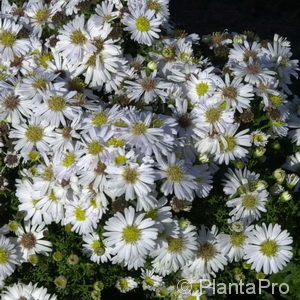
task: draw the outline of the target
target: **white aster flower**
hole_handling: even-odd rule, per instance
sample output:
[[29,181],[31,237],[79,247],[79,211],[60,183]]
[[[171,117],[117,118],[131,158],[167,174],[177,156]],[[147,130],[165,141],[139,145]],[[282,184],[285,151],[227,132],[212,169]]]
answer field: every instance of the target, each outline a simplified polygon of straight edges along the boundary
[[264,223],[261,225],[263,226],[255,225],[255,227],[249,235],[246,242],[249,243],[245,249],[245,254],[244,259],[246,259],[247,263],[251,264],[251,268],[258,272],[262,271],[266,274],[270,274],[279,272],[290,260],[292,257],[292,249],[291,245],[293,240],[289,233],[285,230],[282,231],[281,226],[277,224],[269,224],[268,226]]
[[138,286],[138,283],[131,277],[126,277],[119,279],[116,284],[116,288],[122,293],[126,293],[134,289]]
[[141,276],[142,280],[142,284],[143,290],[155,291],[157,288],[162,286],[163,284],[163,277],[154,274],[154,270],[146,270],[142,269],[142,273]]
[[124,210],[124,214],[117,213],[107,221],[104,227],[105,231],[103,234],[105,237],[104,243],[112,248],[111,252],[115,256],[111,259],[114,264],[123,262],[129,269],[136,269],[144,265],[146,257],[154,248],[156,244],[155,240],[156,240],[158,232],[157,228],[154,227],[155,222],[147,217],[145,220],[145,214],[136,214],[133,207],[129,207]]
[[158,39],[159,37],[158,32],[160,32],[159,26],[162,24],[162,20],[158,17],[156,15],[154,10],[147,9],[140,7],[130,9],[130,12],[125,14],[122,20],[123,24],[126,26],[124,30],[131,32],[131,36],[133,40],[139,43],[144,44],[151,46],[153,42],[153,39]]
[[24,260],[27,261],[30,255],[39,254],[48,256],[52,249],[52,244],[50,241],[44,240],[44,234],[47,229],[44,222],[34,225],[32,225],[30,221],[24,221],[24,227],[19,226],[16,233],[18,238],[18,242],[21,248]]

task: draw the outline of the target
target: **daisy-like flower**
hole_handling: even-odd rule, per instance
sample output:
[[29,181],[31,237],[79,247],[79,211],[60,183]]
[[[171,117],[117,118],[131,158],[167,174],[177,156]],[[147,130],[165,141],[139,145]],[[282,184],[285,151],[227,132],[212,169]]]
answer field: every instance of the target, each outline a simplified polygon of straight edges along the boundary
[[14,143],[15,145],[15,150],[20,152],[23,156],[30,153],[32,150],[36,150],[45,157],[46,154],[49,149],[49,144],[52,140],[53,136],[53,127],[49,126],[48,122],[44,120],[42,121],[37,118],[32,118],[29,120],[29,124],[24,123],[13,125],[14,129],[10,131],[10,138],[16,139]]
[[184,267],[183,271],[183,275],[189,277],[196,278],[194,279],[210,278],[210,276],[216,276],[216,271],[223,270],[225,265],[227,265],[227,260],[223,253],[219,242],[218,235],[218,228],[214,225],[211,230],[208,229],[201,225],[201,229],[199,233],[199,243],[196,249],[196,258],[190,261],[188,265]]
[[236,192],[241,191],[244,193],[247,191],[251,192],[257,189],[264,188],[265,188],[263,185],[259,187],[259,174],[250,171],[246,168],[242,169],[238,169],[232,170],[233,169],[228,169],[228,173],[225,173],[223,182],[224,186],[224,193],[227,195],[232,196],[236,194]]
[[274,78],[275,72],[269,69],[257,61],[255,61],[250,57],[248,62],[240,62],[239,64],[235,64],[232,68],[233,73],[238,79],[241,78],[246,82],[257,86],[263,82],[272,80]]
[[116,288],[122,293],[126,293],[134,289],[138,286],[138,283],[133,279],[135,278],[129,277],[126,277],[119,279],[116,284]]
[[234,199],[227,201],[227,206],[234,208],[229,212],[230,216],[234,216],[236,220],[242,219],[243,220],[251,221],[259,219],[261,215],[261,212],[266,212],[265,206],[266,204],[269,193],[264,189],[258,191],[248,192]]
[[52,5],[52,7],[38,2],[34,3],[32,2],[27,7],[24,13],[28,18],[29,16],[30,24],[31,28],[32,26],[32,34],[38,37],[42,36],[43,25],[47,24],[51,27],[53,27],[53,24],[51,24],[51,19],[55,13],[56,11]]
[[169,11],[169,0],[143,0],[147,3],[146,4],[147,9],[154,10],[157,16],[164,20],[162,21],[167,21],[169,17],[170,12]]
[[17,96],[13,91],[9,90],[3,90],[5,91],[1,92],[0,99],[0,119],[12,123],[12,125],[18,124],[22,122],[24,122],[25,118],[23,117],[28,117],[32,114],[32,110],[34,107],[31,101],[28,101],[28,99],[23,99]]
[[39,106],[39,108],[35,115],[37,117],[48,121],[51,126],[57,127],[61,124],[66,127],[66,119],[72,120],[77,119],[77,116],[81,111],[80,107],[72,106],[72,101],[75,102],[74,96],[78,93],[75,91],[69,92],[67,93],[63,91],[49,91],[43,95],[43,102]]
[[126,13],[123,18],[122,21],[125,26],[124,30],[131,32],[131,38],[139,43],[144,44],[151,46],[153,42],[153,39],[158,39],[160,30],[159,27],[162,23],[162,19],[156,16],[155,10],[145,9],[145,7],[140,7],[130,8],[129,6],[129,13]]
[[189,81],[187,82],[188,94],[193,104],[194,103],[202,103],[208,98],[212,96],[215,91],[216,87],[216,85],[221,79],[217,76],[212,73],[213,69],[212,67],[204,70],[198,73],[197,75],[191,74]]
[[3,280],[14,272],[16,266],[20,264],[20,255],[19,250],[14,242],[10,238],[6,238],[5,236],[1,234],[0,239],[0,280]]
[[141,196],[146,195],[150,192],[155,180],[155,174],[153,169],[151,165],[144,163],[140,165],[136,163],[129,163],[123,166],[114,166],[110,165],[105,169],[108,174],[109,182],[110,186],[115,189],[116,194],[120,196],[121,195],[125,194],[125,200],[132,200],[136,198],[136,196]]
[[177,236],[169,236],[164,239],[160,242],[160,246],[156,250],[152,251],[151,255],[154,259],[153,258],[152,264],[154,271],[163,276],[170,274],[171,272],[175,272],[184,266],[185,264],[194,259],[196,253],[197,247],[197,238],[196,234],[195,227],[189,224],[186,228],[180,230]]
[[136,269],[144,265],[146,257],[154,248],[156,243],[155,241],[157,237],[158,231],[154,226],[155,222],[147,217],[145,220],[145,214],[136,214],[133,207],[129,207],[124,210],[124,215],[118,212],[106,222],[104,227],[105,231],[102,236],[105,236],[105,244],[112,248],[111,253],[115,256],[111,259],[114,264],[123,262],[129,269]]
[[297,152],[293,155],[288,157],[286,162],[283,166],[284,168],[293,172],[300,173],[300,152]]
[[157,158],[158,163],[158,167],[161,171],[158,172],[160,179],[166,179],[161,187],[161,189],[165,196],[169,195],[174,193],[176,197],[182,200],[186,199],[192,201],[194,196],[194,192],[197,188],[197,184],[194,180],[196,177],[189,172],[189,168],[185,165],[184,161],[176,159],[175,152],[167,156],[168,161],[166,162],[161,158]]
[[282,230],[280,225],[276,224],[275,225],[271,224],[267,226],[264,222],[262,226],[256,225],[254,229],[250,233],[246,241],[248,244],[245,250],[245,254],[244,259],[247,260],[247,263],[251,264],[251,268],[258,272],[262,271],[266,274],[270,274],[279,272],[289,262],[292,257],[292,245],[293,240],[287,230]]
[[1,59],[4,61],[13,61],[15,56],[19,57],[23,56],[29,52],[31,48],[31,44],[29,39],[19,39],[18,34],[23,26],[14,22],[10,19],[3,18],[5,19],[0,19],[0,49]]
[[142,280],[142,284],[143,290],[155,291],[157,288],[162,286],[163,284],[163,277],[154,274],[154,270],[146,270],[142,269],[142,273],[141,276]]
[[35,254],[39,254],[48,256],[52,249],[52,243],[49,241],[43,239],[45,235],[44,234],[47,229],[44,222],[34,225],[32,225],[30,221],[24,221],[24,227],[20,226],[16,232],[18,238],[18,242],[21,248],[23,258],[26,262],[30,256]]
[[98,26],[98,24],[101,25],[104,23],[109,23],[111,22],[118,17],[119,13],[119,11],[115,10],[115,4],[110,1],[106,0],[99,4],[97,5],[95,9],[96,14],[97,15],[93,16],[93,20]]
[[159,98],[164,102],[165,98],[166,98],[167,94],[166,90],[171,86],[158,77],[156,77],[158,71],[154,70],[148,77],[143,69],[141,73],[141,77],[137,80],[131,81],[126,81],[128,93],[128,97],[133,100],[138,101],[142,97],[144,104],[148,104]]
[[256,146],[261,147],[265,147],[267,145],[270,135],[265,134],[265,133],[260,130],[256,130],[256,131],[251,132],[251,142]]
[[32,285],[31,281],[28,285],[21,283],[16,283],[10,286],[7,286],[1,295],[1,299],[4,300],[26,300],[24,299],[38,300],[42,299],[43,300],[57,300],[57,299],[56,295],[52,295],[48,293],[47,289],[43,287],[37,287],[37,284]]
[[250,103],[254,96],[253,89],[252,85],[248,84],[242,84],[242,78],[234,78],[230,82],[230,76],[226,72],[225,77],[225,81],[218,82],[218,89],[214,95],[222,100],[222,101],[226,101],[226,107],[227,109],[231,108],[235,109],[240,112],[249,107],[250,107]]
[[83,235],[83,240],[86,244],[83,244],[83,253],[87,255],[90,259],[92,261],[97,263],[97,264],[106,262],[110,260],[111,258],[111,248],[105,245],[103,241],[99,236],[99,235],[93,232],[86,235]]
[[82,235],[87,234],[92,232],[96,229],[99,219],[97,214],[90,205],[86,202],[81,200],[77,197],[74,196],[74,199],[65,202],[65,213],[64,224],[72,224],[72,231]]
[[241,146],[247,147],[251,147],[251,140],[250,135],[246,134],[250,129],[246,129],[236,133],[239,127],[239,124],[227,125],[224,133],[220,134],[219,140],[220,152],[215,153],[215,158],[218,163],[221,164],[224,162],[228,165],[229,161],[233,160],[237,158],[241,158],[245,157],[248,152],[249,151]]
[[220,233],[218,236],[219,243],[223,253],[228,257],[229,262],[235,261],[236,262],[240,261],[244,256],[245,252],[245,249],[247,246],[246,240],[249,235],[249,234],[253,228],[253,226],[249,226],[245,228],[245,229],[238,232],[232,232],[229,234]]
[[229,57],[229,62],[236,61],[241,62],[245,61],[247,62],[251,57],[254,61],[258,59],[263,55],[260,44],[254,41],[253,43],[249,43],[248,41],[244,41],[243,45],[236,43],[233,44],[233,49],[230,50]]
[[63,56],[70,60],[75,62],[83,59],[84,55],[91,54],[96,51],[96,47],[91,43],[90,36],[86,27],[85,23],[85,19],[83,15],[80,16],[77,16],[71,21],[67,24],[63,26],[63,28],[59,31],[58,40],[59,40],[56,44],[56,50],[62,53]]
[[234,121],[234,111],[230,110],[226,110],[222,109],[220,101],[216,103],[206,104],[199,104],[193,111],[193,113],[197,116],[195,122],[197,127],[207,127],[211,133],[212,132],[215,131],[220,132],[224,131],[227,125],[233,123]]

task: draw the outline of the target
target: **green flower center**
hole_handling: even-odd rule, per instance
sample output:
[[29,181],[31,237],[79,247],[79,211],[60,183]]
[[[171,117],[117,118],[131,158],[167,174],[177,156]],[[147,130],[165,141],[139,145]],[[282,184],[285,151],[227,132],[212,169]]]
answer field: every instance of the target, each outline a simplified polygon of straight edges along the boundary
[[135,244],[139,240],[141,236],[141,232],[138,228],[137,226],[131,225],[132,226],[128,226],[123,229],[122,236],[124,241],[129,244]]
[[118,164],[124,164],[127,160],[126,156],[122,155],[117,155],[115,158],[115,162]]
[[12,47],[17,39],[16,36],[11,33],[7,31],[4,31],[0,33],[0,44],[4,46],[5,47]]
[[111,138],[108,142],[108,143],[110,146],[119,147],[123,147],[125,145],[125,141],[121,139],[113,138]]
[[214,245],[208,242],[205,243],[201,245],[200,246],[198,250],[198,257],[199,257],[207,261],[211,259],[215,256],[216,252],[216,249]]
[[66,106],[66,102],[64,98],[65,97],[59,96],[51,96],[48,101],[48,105],[49,109],[55,112],[60,112],[64,110]]
[[43,128],[40,127],[35,125],[32,125],[27,128],[25,135],[27,139],[29,142],[36,143],[42,140],[44,132],[43,133]]
[[261,134],[254,134],[253,136],[253,140],[259,142],[263,142],[264,140],[264,136]]
[[96,126],[100,126],[104,124],[108,121],[108,116],[105,112],[102,112],[95,114],[92,120],[93,125]]
[[273,240],[266,240],[268,241],[264,241],[260,246],[260,250],[264,256],[273,257],[277,254],[278,250],[278,244]]
[[78,29],[78,30],[73,31],[70,36],[70,40],[72,44],[79,45],[84,45],[87,40],[87,39],[83,33]]
[[75,162],[76,157],[75,154],[70,152],[71,153],[66,154],[66,155],[63,160],[62,163],[63,166],[69,168],[67,167],[71,167]]
[[0,265],[6,264],[8,262],[9,256],[8,252],[5,248],[1,247],[0,248]]
[[102,241],[98,240],[94,240],[92,243],[91,247],[95,253],[96,255],[100,256],[104,254],[105,253],[104,244],[103,245]]
[[49,10],[47,9],[39,9],[36,13],[35,17],[34,18],[36,22],[41,24],[46,22],[48,20],[49,16]]
[[276,106],[280,106],[282,104],[282,100],[283,100],[281,96],[279,95],[270,94],[268,97],[268,98],[273,105]]
[[207,95],[207,93],[209,89],[209,85],[205,82],[201,82],[197,84],[196,87],[196,92],[198,96],[204,96],[206,93]]
[[50,167],[46,167],[43,173],[43,179],[46,181],[52,181],[54,175],[52,167],[48,166]]
[[136,123],[132,125],[131,130],[132,134],[135,135],[141,135],[146,133],[148,128],[143,122],[138,122],[140,123]]
[[217,122],[220,118],[221,112],[220,113],[219,109],[215,108],[210,108],[212,109],[207,110],[205,114],[206,119],[209,123],[213,123]]
[[230,236],[230,240],[231,244],[235,247],[239,247],[243,245],[245,240],[245,235],[242,233],[236,233],[238,234],[234,234]]
[[137,170],[138,169],[132,168],[128,166],[129,167],[125,167],[125,168],[122,175],[123,175],[123,177],[126,182],[126,183],[130,183],[132,184],[136,182],[139,176],[139,174]]
[[181,182],[184,178],[184,171],[182,167],[178,165],[171,165],[173,166],[169,166],[166,172],[167,173],[167,177],[170,181],[177,182]]
[[145,218],[149,218],[153,220],[156,220],[158,216],[158,211],[156,209],[153,209],[146,211],[145,216]]
[[226,142],[226,144],[222,142],[220,145],[222,151],[229,152],[234,150],[237,144],[236,145],[236,141],[234,137],[232,136],[224,136],[224,138]]
[[181,252],[184,248],[184,243],[183,238],[175,238],[171,237],[167,239],[168,245],[168,251],[173,253],[177,253]]
[[147,3],[147,8],[150,9],[155,10],[157,12],[161,10],[161,6],[160,3],[154,0],[149,0]]
[[87,147],[88,153],[92,155],[97,155],[103,151],[105,147],[100,143],[98,141],[94,141],[90,143]]
[[46,89],[48,81],[46,79],[38,78],[32,83],[32,87],[36,90],[41,89]]
[[74,211],[74,215],[77,221],[85,221],[86,219],[86,217],[85,210],[84,210],[79,207],[77,207]]
[[141,32],[145,32],[149,31],[151,27],[150,22],[146,17],[142,16],[141,16],[137,18],[135,22],[136,29]]
[[123,279],[119,280],[119,285],[121,289],[122,290],[126,290],[129,286],[129,284],[127,280]]
[[149,277],[145,277],[144,280],[143,280],[146,285],[150,286],[154,286],[154,280],[153,279]]
[[254,208],[255,208],[257,201],[256,197],[252,194],[248,194],[244,195],[242,202],[243,207],[244,207],[249,210],[253,209]]
[[49,197],[49,199],[53,202],[57,202],[58,199],[55,194],[53,189],[52,189],[48,197]]

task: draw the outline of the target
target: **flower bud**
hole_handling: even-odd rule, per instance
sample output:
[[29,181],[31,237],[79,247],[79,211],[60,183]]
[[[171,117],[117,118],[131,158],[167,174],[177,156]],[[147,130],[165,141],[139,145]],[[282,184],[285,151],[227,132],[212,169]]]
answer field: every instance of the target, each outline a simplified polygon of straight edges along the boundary
[[157,63],[153,61],[151,61],[147,64],[147,68],[152,71],[156,69],[157,69]]
[[276,181],[280,184],[284,181],[286,173],[283,169],[279,168],[277,169],[273,172],[273,176],[275,180],[276,178]]
[[292,198],[291,194],[287,191],[286,191],[282,193],[281,194],[279,198],[279,201],[282,202],[287,202],[291,200]]

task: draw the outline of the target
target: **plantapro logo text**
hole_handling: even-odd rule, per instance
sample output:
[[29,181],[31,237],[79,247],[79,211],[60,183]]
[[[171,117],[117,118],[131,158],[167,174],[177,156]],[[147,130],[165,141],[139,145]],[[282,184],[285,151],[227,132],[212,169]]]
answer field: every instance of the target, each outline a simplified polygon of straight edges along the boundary
[[[259,279],[257,283],[246,283],[241,281],[234,283],[225,283],[219,282],[217,283],[215,279],[210,280],[208,279],[203,279],[198,282],[191,282],[185,279],[182,280],[177,283],[177,289],[180,294],[187,295],[196,295],[197,291],[199,292],[199,296],[204,294],[215,295],[251,295],[256,294],[261,295],[264,290],[269,289],[269,291],[272,295],[280,293],[282,295],[289,294],[289,285],[286,283],[277,284],[279,283],[272,283],[267,279]],[[198,283],[199,289],[195,292],[195,284]]]

